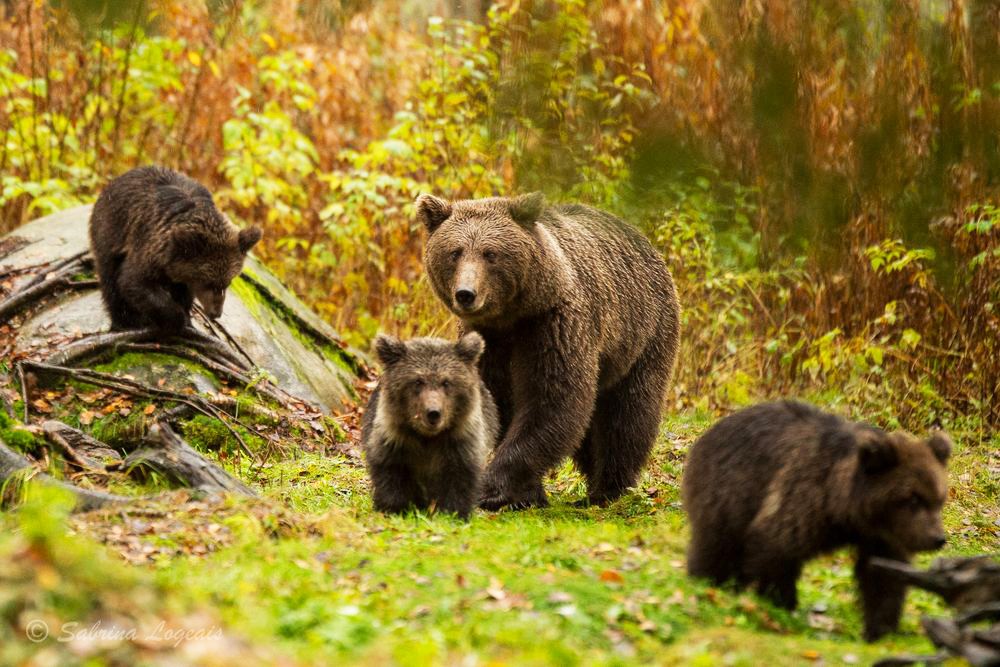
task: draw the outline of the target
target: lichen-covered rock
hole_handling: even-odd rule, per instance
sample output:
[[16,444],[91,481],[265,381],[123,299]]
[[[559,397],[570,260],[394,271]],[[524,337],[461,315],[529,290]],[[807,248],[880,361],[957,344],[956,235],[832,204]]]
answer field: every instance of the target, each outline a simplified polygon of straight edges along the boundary
[[[332,329],[288,290],[258,261],[250,256],[245,265],[243,274],[232,283],[224,312],[218,322],[257,366],[273,376],[278,386],[285,391],[315,405],[326,413],[342,411],[354,397],[353,384],[360,368],[358,353],[347,348]],[[36,220],[16,230],[0,241],[0,272],[14,277],[14,287],[27,276],[38,274],[25,270],[48,263],[52,265],[88,250],[87,228],[91,206],[81,206]],[[109,321],[103,309],[98,291],[94,288],[69,292],[49,301],[18,327],[16,351],[23,352],[51,344],[52,340],[67,340],[109,330]],[[191,379],[195,386],[204,384],[204,378]]]

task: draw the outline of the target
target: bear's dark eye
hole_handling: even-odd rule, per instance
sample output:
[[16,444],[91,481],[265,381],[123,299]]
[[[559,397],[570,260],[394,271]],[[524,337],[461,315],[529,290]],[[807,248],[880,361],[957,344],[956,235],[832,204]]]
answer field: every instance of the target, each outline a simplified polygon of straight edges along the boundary
[[448,380],[444,380],[440,383],[443,389],[447,389],[450,387],[450,383]]
[[483,254],[484,259],[489,262],[493,262],[497,259],[497,253],[491,250],[485,250]]
[[417,389],[422,389],[425,385],[425,381],[422,379],[417,378],[413,383],[413,386]]
[[912,494],[907,498],[906,503],[907,507],[913,510],[921,509],[925,504],[923,499],[917,494]]
[[462,253],[461,249],[455,249],[457,250],[453,250],[450,254],[450,257],[452,261],[456,261],[460,258]]

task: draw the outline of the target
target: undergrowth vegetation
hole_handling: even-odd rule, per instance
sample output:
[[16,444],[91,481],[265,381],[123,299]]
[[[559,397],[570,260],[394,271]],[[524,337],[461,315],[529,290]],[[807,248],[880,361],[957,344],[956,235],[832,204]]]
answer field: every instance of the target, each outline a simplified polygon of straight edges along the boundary
[[732,407],[759,397],[833,386],[893,422],[928,424],[967,415],[985,428],[1000,422],[997,300],[1000,296],[1000,150],[1000,66],[996,12],[986,3],[879,3],[863,0],[808,6],[777,0],[756,4],[686,0],[668,3],[499,2],[473,20],[432,15],[421,5],[392,0],[341,4],[246,1],[204,4],[158,0],[103,14],[32,0],[6,2],[0,18],[0,219],[6,230],[36,216],[92,200],[108,178],[140,163],[159,161],[207,182],[232,217],[267,229],[261,255],[294,289],[358,346],[366,345],[379,328],[405,334],[449,332],[450,323],[430,293],[421,269],[422,232],[413,221],[411,202],[423,190],[458,199],[540,189],[554,201],[582,201],[623,214],[646,231],[671,261],[686,306],[684,348],[673,404]]
[[[379,329],[405,336],[454,334],[454,325],[429,289],[422,267],[423,232],[411,205],[421,191],[460,199],[543,190],[551,202],[582,202],[616,212],[645,233],[673,270],[683,308],[681,352],[654,458],[637,489],[608,508],[576,509],[584,483],[568,464],[546,479],[554,507],[520,513],[478,514],[471,524],[419,514],[388,518],[373,514],[362,468],[334,417],[302,430],[255,465],[218,420],[197,416],[182,431],[191,444],[262,492],[264,501],[172,502],[69,519],[59,499],[41,498],[0,519],[0,664],[148,663],[291,664],[353,659],[371,663],[670,664],[792,664],[821,659],[852,664],[928,646],[917,634],[918,613],[944,611],[930,595],[910,595],[902,633],[877,646],[862,646],[847,553],[836,553],[806,568],[800,611],[788,614],[749,594],[710,588],[683,575],[684,521],[677,490],[687,446],[720,414],[764,398],[801,395],[854,418],[920,432],[939,424],[957,436],[946,516],[951,556],[997,550],[1000,401],[1000,17],[990,2],[650,0],[505,0],[495,3],[428,3],[409,0],[148,0],[133,2],[6,0],[0,14],[0,233],[36,217],[93,201],[108,179],[144,162],[165,163],[205,183],[232,219],[266,229],[256,254],[352,345],[364,349]],[[174,632],[220,627],[207,641],[183,642],[181,655],[143,641],[32,643],[29,622],[113,624]],[[153,404],[118,405],[97,421],[80,386],[65,420],[107,441],[135,438]],[[0,438],[22,452],[47,452],[40,436],[0,410]],[[91,543],[66,535],[66,525],[149,567],[123,572]],[[298,446],[326,429],[344,449]],[[255,452],[280,446],[253,431],[239,429]],[[133,372],[125,357],[107,371]],[[154,474],[142,491],[164,490]]]

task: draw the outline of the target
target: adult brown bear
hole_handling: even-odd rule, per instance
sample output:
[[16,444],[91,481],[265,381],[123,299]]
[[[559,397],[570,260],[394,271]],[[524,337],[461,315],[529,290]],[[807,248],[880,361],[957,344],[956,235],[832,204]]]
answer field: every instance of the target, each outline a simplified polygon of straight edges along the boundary
[[679,333],[679,306],[672,277],[660,255],[637,230],[608,213],[580,205],[547,206],[541,192],[514,198],[496,198],[450,202],[425,194],[417,199],[417,210],[430,235],[423,255],[431,283],[442,302],[461,319],[463,329],[479,332],[487,342],[480,366],[484,381],[498,403],[502,438],[485,475],[482,508],[546,506],[542,477],[570,454],[586,478],[590,503],[612,502],[637,480],[655,440],[665,392],[677,352]]

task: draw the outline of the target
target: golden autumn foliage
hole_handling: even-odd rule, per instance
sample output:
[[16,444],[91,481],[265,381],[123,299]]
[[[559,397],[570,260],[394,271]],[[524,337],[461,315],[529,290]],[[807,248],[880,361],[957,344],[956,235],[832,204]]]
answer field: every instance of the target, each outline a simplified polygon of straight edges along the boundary
[[932,422],[970,415],[985,425],[1000,423],[1000,211],[1000,10],[988,0],[830,0],[814,4],[777,0],[507,1],[449,16],[450,3],[274,1],[199,2],[152,0],[110,17],[88,10],[89,5],[13,0],[0,8],[0,179],[0,222],[7,231],[33,217],[93,199],[106,179],[142,162],[163,162],[207,183],[234,218],[265,225],[262,256],[294,289],[360,346],[380,328],[406,334],[448,331],[450,324],[428,290],[421,267],[422,232],[413,221],[411,202],[421,190],[463,198],[541,189],[553,200],[580,200],[624,214],[664,250],[678,279],[686,312],[684,344],[672,401],[712,407],[805,390],[853,392],[877,409],[906,421]]

